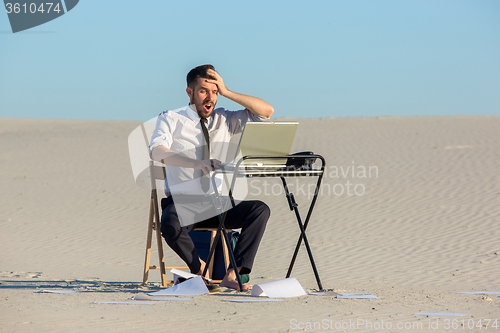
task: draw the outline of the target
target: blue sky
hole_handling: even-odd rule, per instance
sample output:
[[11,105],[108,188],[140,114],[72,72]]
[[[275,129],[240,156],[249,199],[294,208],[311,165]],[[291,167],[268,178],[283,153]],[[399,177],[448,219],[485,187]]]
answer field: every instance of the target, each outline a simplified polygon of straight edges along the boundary
[[[346,117],[454,115],[500,115],[500,1],[410,1],[355,1],[179,1],[81,0],[73,10],[57,19],[24,32],[12,34],[6,12],[0,15],[0,117],[122,120],[148,120],[163,110],[180,108],[188,103],[185,87],[185,75],[193,66],[212,63],[224,79],[229,89],[262,98],[275,106],[275,117]],[[221,97],[217,105],[238,110],[237,105]]]

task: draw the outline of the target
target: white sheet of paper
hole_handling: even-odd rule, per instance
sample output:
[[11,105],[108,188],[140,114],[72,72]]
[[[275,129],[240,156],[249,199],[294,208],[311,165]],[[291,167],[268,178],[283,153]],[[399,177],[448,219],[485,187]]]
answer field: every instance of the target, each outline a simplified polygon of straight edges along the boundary
[[199,295],[208,294],[209,291],[204,282],[201,276],[196,275],[196,276],[190,279],[166,289],[161,290],[156,292],[148,293],[148,295],[153,296],[195,296]]
[[152,305],[156,303],[157,302],[151,302],[139,301],[135,302],[131,301],[127,302],[122,302],[109,301],[105,302],[94,302],[94,304],[119,304],[136,305]]
[[294,297],[299,296],[306,295],[306,293],[298,281],[293,277],[288,278],[259,284],[253,286],[251,296],[267,296],[271,298],[288,297]]
[[463,294],[493,294],[500,295],[500,291],[481,291],[479,292],[458,292],[456,293]]
[[185,278],[186,279],[194,277],[196,277],[196,275],[189,272],[184,271],[177,269],[171,269],[171,271],[169,272],[173,273],[173,281],[174,285],[178,284],[178,278],[181,277]]
[[342,294],[335,292],[331,291],[327,291],[325,292],[317,292],[309,293],[309,295],[324,296],[338,296]]
[[434,316],[461,316],[469,314],[467,313],[446,313],[430,312],[427,312],[423,313],[416,313],[413,315],[417,315]]
[[[197,275],[192,273],[180,270],[174,268],[169,272],[173,273],[173,279],[174,285],[178,284],[178,278],[181,277],[185,278],[186,279],[194,277],[198,276]],[[206,280],[212,282],[212,279],[206,278]]]
[[378,299],[378,296],[369,294],[367,293],[337,293],[332,291],[329,291],[325,292],[317,292],[311,293],[308,295],[327,296],[332,296],[336,298],[347,299]]
[[275,302],[284,301],[286,300],[280,299],[268,299],[270,298],[263,299],[259,299],[253,298],[255,299],[230,299],[224,300],[222,301],[237,302]]
[[136,301],[192,301],[192,299],[191,298],[171,297],[151,297],[147,295],[143,294],[136,294],[132,299]]
[[86,292],[89,290],[41,290],[39,291],[34,292],[37,293],[58,293],[62,294],[67,293],[73,293]]

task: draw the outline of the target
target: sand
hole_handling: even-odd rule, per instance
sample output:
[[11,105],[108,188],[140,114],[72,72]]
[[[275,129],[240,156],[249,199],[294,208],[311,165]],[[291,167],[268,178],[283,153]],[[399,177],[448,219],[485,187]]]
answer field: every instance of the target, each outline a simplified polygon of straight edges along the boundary
[[[500,261],[500,178],[500,116],[469,117],[406,117],[301,119],[293,151],[311,150],[324,156],[327,162],[327,173],[308,230],[308,236],[324,288],[338,292],[363,292],[377,295],[379,299],[337,299],[332,296],[303,296],[273,303],[233,303],[225,300],[243,297],[240,293],[223,290],[222,294],[193,297],[193,301],[161,302],[151,305],[94,304],[103,301],[128,301],[136,294],[160,289],[159,271],[151,272],[149,286],[141,286],[150,191],[135,185],[128,154],[127,137],[141,122],[0,119],[0,203],[0,332],[139,332],[158,331],[209,332],[285,332],[305,329],[321,331],[479,331],[496,331],[494,325],[500,326],[500,295],[456,294],[467,291],[499,291]],[[299,232],[293,213],[289,211],[277,179],[254,185],[249,197],[264,200],[273,211],[251,275],[251,283],[255,284],[284,278]],[[302,247],[292,274],[309,293],[318,289],[306,252]],[[310,197],[307,181],[290,180],[301,211],[305,215]],[[44,289],[88,290],[82,293],[64,294],[34,293]],[[414,315],[422,312],[467,313],[458,317]],[[182,264],[167,247],[166,259],[169,264]]]

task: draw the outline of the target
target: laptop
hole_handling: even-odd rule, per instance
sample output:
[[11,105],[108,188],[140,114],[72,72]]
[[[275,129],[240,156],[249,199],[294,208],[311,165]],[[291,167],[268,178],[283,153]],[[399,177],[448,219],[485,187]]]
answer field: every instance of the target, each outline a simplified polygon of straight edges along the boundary
[[[240,158],[244,156],[280,156],[289,155],[291,150],[299,122],[247,122],[244,128],[237,147],[235,157],[232,162],[226,164],[222,164],[221,168],[228,171],[233,171]],[[243,161],[240,165],[240,169],[251,170],[269,170],[285,168],[287,159],[251,159]]]

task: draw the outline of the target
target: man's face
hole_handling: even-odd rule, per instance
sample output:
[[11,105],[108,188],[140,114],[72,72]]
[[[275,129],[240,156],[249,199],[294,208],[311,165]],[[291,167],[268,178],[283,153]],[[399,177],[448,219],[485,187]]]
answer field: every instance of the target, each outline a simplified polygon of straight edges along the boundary
[[186,90],[187,93],[190,98],[190,104],[194,104],[197,112],[200,117],[204,118],[208,118],[212,113],[215,107],[217,101],[218,95],[218,89],[216,84],[205,82],[206,79],[198,77],[195,82],[193,88],[187,87]]

